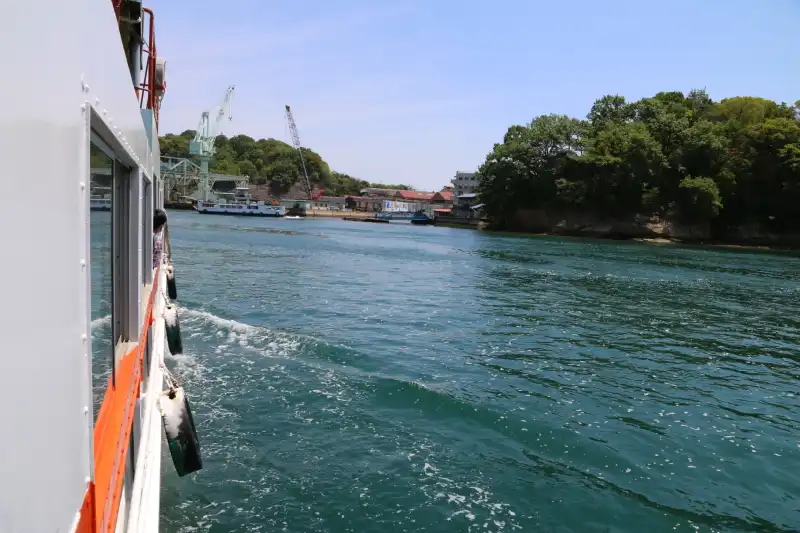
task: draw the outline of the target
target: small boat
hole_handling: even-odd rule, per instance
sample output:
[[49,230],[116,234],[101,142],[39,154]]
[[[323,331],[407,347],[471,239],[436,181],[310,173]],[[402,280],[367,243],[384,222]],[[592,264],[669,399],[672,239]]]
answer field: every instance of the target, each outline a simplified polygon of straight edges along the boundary
[[422,211],[416,211],[410,219],[411,224],[420,225],[434,225],[434,219],[428,216]]
[[348,216],[344,216],[341,220],[350,221],[368,222],[375,223],[387,223],[385,224],[391,223],[389,219],[377,217],[362,217]]
[[295,220],[304,219],[305,217],[298,216],[294,215],[296,216],[286,216],[283,218],[288,219]]

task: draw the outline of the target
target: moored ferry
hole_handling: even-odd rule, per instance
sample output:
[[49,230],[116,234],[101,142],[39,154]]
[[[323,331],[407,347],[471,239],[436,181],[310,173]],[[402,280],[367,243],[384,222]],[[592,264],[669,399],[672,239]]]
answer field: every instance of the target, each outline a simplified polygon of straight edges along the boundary
[[198,200],[195,208],[199,213],[206,214],[235,215],[246,216],[279,217],[285,216],[287,210],[282,206],[275,206],[267,204],[263,202],[242,202],[208,201]]
[[[8,52],[4,65],[14,78],[0,89],[6,103],[0,110],[0,156],[7,174],[26,184],[47,217],[33,216],[27,203],[11,203],[0,212],[7,258],[3,263],[8,309],[1,326],[5,343],[0,363],[0,399],[5,407],[0,418],[5,429],[0,454],[0,531],[17,533],[66,532],[91,533],[158,532],[162,433],[165,429],[170,451],[180,476],[200,468],[198,442],[181,440],[187,429],[195,433],[189,410],[173,409],[185,396],[165,365],[165,352],[181,349],[179,339],[168,229],[157,232],[155,210],[163,205],[158,134],[159,110],[165,88],[165,62],[157,56],[154,13],[135,0],[85,0],[81,2],[13,2],[3,7],[7,24],[0,38]],[[95,174],[107,181],[111,195],[99,197],[92,191]],[[193,461],[179,462],[188,452]]]
[[109,195],[105,196],[97,196],[93,195],[90,199],[90,210],[95,211],[110,211],[112,207],[112,200]]
[[262,201],[253,201],[250,195],[249,187],[243,186],[238,186],[233,192],[227,193],[217,193],[220,199],[216,201],[202,200],[197,201],[195,208],[199,213],[208,214],[273,217],[282,217],[286,215],[286,208],[282,206],[268,204]]

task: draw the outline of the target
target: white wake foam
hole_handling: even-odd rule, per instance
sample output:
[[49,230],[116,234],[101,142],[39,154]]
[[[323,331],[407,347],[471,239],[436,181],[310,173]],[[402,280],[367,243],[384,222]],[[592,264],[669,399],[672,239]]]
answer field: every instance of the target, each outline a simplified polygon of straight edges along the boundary
[[97,318],[91,321],[90,326],[90,330],[94,330],[97,328],[111,324],[111,316],[110,314],[103,317]]

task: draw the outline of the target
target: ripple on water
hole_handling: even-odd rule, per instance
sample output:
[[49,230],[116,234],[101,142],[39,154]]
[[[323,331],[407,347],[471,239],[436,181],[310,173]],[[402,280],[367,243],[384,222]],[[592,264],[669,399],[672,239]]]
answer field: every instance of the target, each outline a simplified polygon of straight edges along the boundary
[[[188,215],[174,219],[176,262],[183,270],[181,319],[187,355],[168,361],[186,384],[196,410],[206,468],[194,478],[178,480],[169,470],[164,483],[163,524],[168,531],[699,531],[793,531],[800,522],[799,483],[790,473],[800,454],[796,364],[798,341],[798,276],[793,257],[562,239],[513,238],[440,228],[378,227],[334,221],[245,221],[248,231],[229,231],[230,220],[192,229]],[[304,224],[261,231],[261,224]]]

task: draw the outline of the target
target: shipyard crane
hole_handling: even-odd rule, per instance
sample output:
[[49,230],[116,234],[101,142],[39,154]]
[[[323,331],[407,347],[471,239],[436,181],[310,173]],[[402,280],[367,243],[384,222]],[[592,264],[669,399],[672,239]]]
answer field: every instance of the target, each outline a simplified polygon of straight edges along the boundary
[[314,200],[312,193],[312,189],[306,168],[303,156],[298,132],[291,109],[289,105],[285,105],[286,117],[293,144],[299,155],[300,160],[305,181],[307,188],[307,192],[309,200]]
[[215,139],[221,132],[221,127],[226,114],[230,122],[232,118],[230,107],[235,86],[231,85],[227,90],[212,123],[211,114],[207,111],[202,111],[201,119],[194,139],[190,142],[189,149],[190,154],[199,156],[200,164],[200,188],[204,200],[208,200],[208,194],[211,189],[209,167],[209,161],[216,151],[215,144]]

